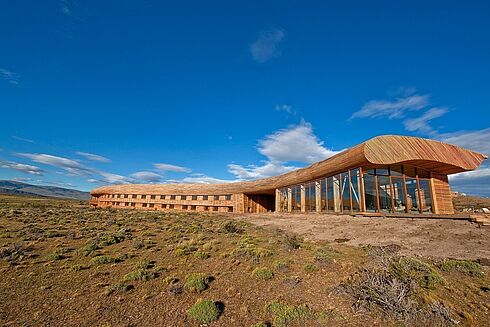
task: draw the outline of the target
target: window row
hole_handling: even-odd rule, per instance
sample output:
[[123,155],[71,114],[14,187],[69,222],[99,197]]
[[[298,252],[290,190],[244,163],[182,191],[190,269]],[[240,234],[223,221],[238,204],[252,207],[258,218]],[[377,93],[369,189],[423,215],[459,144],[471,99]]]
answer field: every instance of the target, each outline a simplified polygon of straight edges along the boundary
[[106,198],[124,198],[141,199],[145,199],[178,200],[176,199],[183,200],[203,200],[205,201],[212,200],[216,201],[221,200],[232,200],[232,194],[224,195],[162,195],[130,194],[108,194],[101,197]]
[[[138,204],[138,207],[147,208],[175,209],[187,210],[196,211],[220,211],[233,212],[233,206],[224,206],[226,207],[218,206],[213,206],[191,205],[186,205],[164,204],[146,203]],[[106,202],[106,205],[120,206],[127,207],[136,207],[138,203],[132,202]]]
[[286,212],[290,211],[295,212],[303,211],[310,212],[318,211],[327,212],[358,212],[362,211],[373,212],[414,213],[427,213],[434,212],[432,201],[430,179],[430,173],[422,169],[403,165],[396,165],[383,168],[365,170],[362,176],[359,168],[354,169],[331,176],[302,184],[280,189],[278,193],[279,199],[279,210]]

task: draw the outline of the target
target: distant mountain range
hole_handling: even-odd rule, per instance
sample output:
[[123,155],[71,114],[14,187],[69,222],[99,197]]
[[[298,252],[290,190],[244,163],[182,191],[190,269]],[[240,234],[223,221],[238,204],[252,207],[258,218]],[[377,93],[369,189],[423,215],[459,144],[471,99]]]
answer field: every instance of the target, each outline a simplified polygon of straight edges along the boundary
[[77,190],[51,186],[47,186],[33,185],[25,183],[13,181],[4,180],[0,180],[0,194],[20,195],[33,196],[50,197],[71,199],[82,200],[86,200],[90,199],[90,193]]

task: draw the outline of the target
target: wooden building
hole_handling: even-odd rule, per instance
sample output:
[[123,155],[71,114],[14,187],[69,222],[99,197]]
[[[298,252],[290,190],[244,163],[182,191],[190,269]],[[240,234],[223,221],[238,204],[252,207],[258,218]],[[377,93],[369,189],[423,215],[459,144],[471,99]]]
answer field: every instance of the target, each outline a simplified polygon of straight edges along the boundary
[[176,210],[250,213],[271,212],[315,212],[357,214],[402,214],[409,215],[424,214],[441,215],[454,213],[448,175],[477,169],[487,156],[443,142],[413,137],[388,135],[376,137],[327,159],[282,175],[253,181],[213,184],[136,184],[114,185],[97,188],[91,191],[92,198],[90,202],[91,206],[154,210]]

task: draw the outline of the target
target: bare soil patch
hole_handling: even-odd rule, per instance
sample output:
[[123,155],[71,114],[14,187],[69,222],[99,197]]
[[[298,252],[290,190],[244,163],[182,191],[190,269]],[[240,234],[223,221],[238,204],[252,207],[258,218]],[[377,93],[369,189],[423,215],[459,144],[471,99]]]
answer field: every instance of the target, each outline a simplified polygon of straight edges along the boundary
[[355,217],[344,215],[305,214],[285,214],[272,213],[268,214],[257,214],[237,215],[237,219],[247,221],[257,225],[278,228],[285,231],[297,233],[303,235],[309,240],[318,241],[340,242],[349,245],[359,246],[364,245],[382,245],[395,244],[401,246],[401,253],[405,255],[416,255],[437,258],[453,258],[474,260],[483,259],[490,260],[490,227],[480,225],[464,220],[409,218],[387,218]]

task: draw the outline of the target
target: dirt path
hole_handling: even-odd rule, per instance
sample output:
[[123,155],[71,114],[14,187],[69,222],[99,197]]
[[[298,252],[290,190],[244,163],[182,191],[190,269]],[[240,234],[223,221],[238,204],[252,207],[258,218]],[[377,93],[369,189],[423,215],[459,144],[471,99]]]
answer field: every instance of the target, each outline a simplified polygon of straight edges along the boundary
[[477,224],[462,220],[436,219],[376,218],[328,215],[304,214],[270,214],[251,214],[234,216],[238,219],[245,220],[257,225],[274,227],[300,234],[311,240],[322,240],[343,242],[356,246],[366,244],[376,245],[395,244],[402,246],[402,254],[417,255],[439,258],[478,259],[490,259],[490,226],[481,227]]

